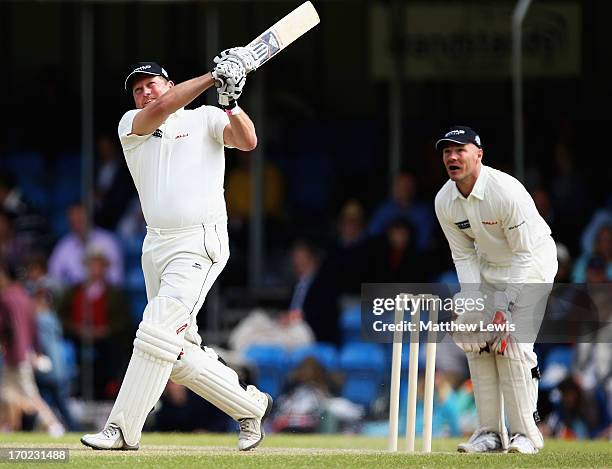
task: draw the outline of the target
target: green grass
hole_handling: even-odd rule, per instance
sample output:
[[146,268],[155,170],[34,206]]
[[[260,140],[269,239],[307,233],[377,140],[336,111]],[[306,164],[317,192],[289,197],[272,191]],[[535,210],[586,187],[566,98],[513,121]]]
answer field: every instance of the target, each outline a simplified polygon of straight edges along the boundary
[[[612,467],[612,443],[603,441],[589,442],[572,442],[547,440],[545,448],[538,455],[495,454],[487,455],[470,455],[455,453],[456,446],[460,439],[434,439],[432,455],[418,454],[410,455],[400,452],[393,454],[386,452],[386,439],[343,435],[269,435],[258,449],[245,453],[236,451],[237,435],[197,434],[162,434],[144,433],[139,452],[92,451],[79,443],[80,434],[69,434],[59,439],[52,439],[43,434],[18,433],[0,435],[0,447],[61,447],[70,449],[70,467],[125,467],[179,469],[194,467],[267,469],[272,468],[292,469],[301,468],[373,468],[377,469],[419,467],[448,468],[567,468]],[[32,467],[32,464],[11,463],[9,467]]]

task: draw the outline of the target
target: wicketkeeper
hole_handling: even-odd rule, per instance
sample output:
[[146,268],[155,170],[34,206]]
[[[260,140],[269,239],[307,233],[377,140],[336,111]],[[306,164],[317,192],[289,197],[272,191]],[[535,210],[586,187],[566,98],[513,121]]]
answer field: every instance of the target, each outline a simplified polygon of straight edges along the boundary
[[[504,451],[533,454],[543,447],[543,438],[538,428],[537,395],[539,372],[533,346],[557,269],[556,249],[549,227],[539,214],[531,197],[522,184],[510,175],[482,164],[483,150],[480,138],[470,127],[453,126],[436,143],[436,149],[441,151],[449,179],[435,197],[436,215],[449,244],[462,291],[456,295],[455,300],[484,298],[486,307],[481,311],[476,308],[459,316],[456,320],[458,324],[492,324],[497,328],[493,333],[480,326],[475,332],[455,333],[452,338],[466,353],[469,365],[480,426],[468,441],[459,445],[458,451],[472,453]],[[506,431],[504,416],[507,416],[509,435]]]
[[[131,69],[125,81],[125,89],[132,94],[136,109],[127,111],[119,123],[118,132],[128,166],[138,192],[147,226],[142,258],[148,302],[137,332],[132,356],[120,390],[104,430],[99,433],[83,436],[82,443],[95,449],[122,450],[137,449],[146,417],[158,400],[169,378],[187,387],[222,410],[240,423],[239,450],[248,450],[258,445],[264,436],[262,421],[270,412],[273,400],[254,386],[243,386],[235,372],[224,363],[211,348],[201,346],[196,317],[208,292],[229,258],[226,209],[224,197],[224,145],[246,151],[254,148],[257,142],[254,124],[237,103],[249,72],[257,67],[257,60],[247,48],[233,48],[225,51],[215,58],[216,65],[213,71],[176,85],[161,66],[153,62],[140,62]],[[220,107],[205,106],[185,111],[185,106],[216,83]]]

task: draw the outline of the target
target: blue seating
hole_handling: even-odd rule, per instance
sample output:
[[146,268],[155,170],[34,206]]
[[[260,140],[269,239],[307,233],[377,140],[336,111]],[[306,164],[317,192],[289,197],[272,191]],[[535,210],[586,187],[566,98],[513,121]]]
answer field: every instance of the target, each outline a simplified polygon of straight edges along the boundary
[[34,152],[25,152],[23,153],[17,153],[6,155],[2,163],[2,167],[11,172],[17,180],[20,185],[24,178],[35,178],[40,179],[45,177],[45,169],[46,163],[44,158],[41,154]]
[[78,203],[81,199],[81,188],[78,180],[69,180],[61,179],[56,181],[53,189],[51,202],[54,209],[64,211],[71,203]]
[[141,266],[142,247],[144,240],[144,236],[135,236],[128,238],[120,238],[121,247],[123,252],[126,265]]
[[141,292],[145,291],[145,283],[144,274],[142,269],[140,265],[131,266],[127,269],[125,279],[124,286],[126,290],[131,291],[137,292]]
[[565,345],[559,345],[548,351],[541,367],[541,371],[542,377],[540,383],[540,389],[544,391],[548,391],[556,387],[571,371],[574,358],[574,350],[571,346]]
[[[459,291],[459,284],[458,277],[455,270],[453,269],[444,272],[440,274],[436,280],[436,282],[446,284],[453,285],[457,285],[457,291]],[[452,292],[455,293],[457,292]]]
[[268,393],[275,397],[280,393],[287,369],[287,358],[286,351],[283,347],[272,345],[253,345],[246,350],[245,357],[255,365],[257,371],[256,384],[259,389]]
[[293,369],[303,362],[303,360],[309,357],[313,357],[319,361],[328,371],[334,371],[338,369],[339,363],[338,353],[334,345],[327,343],[316,343],[294,349],[289,355],[289,368]]
[[368,343],[355,343],[346,344],[342,349],[340,357],[340,367],[345,375],[345,381],[342,393],[344,397],[356,403],[369,407],[376,398],[383,383],[385,378],[388,374],[388,369],[383,348],[380,344]]
[[550,350],[546,356],[544,367],[545,368],[552,364],[558,364],[567,368],[567,369],[571,369],[573,363],[574,357],[574,351],[573,347],[569,346],[560,345]]
[[343,343],[354,342],[358,342],[362,341],[361,332],[361,308],[359,304],[357,305],[346,309],[341,312],[340,321],[340,326]]
[[27,201],[31,202],[36,208],[44,213],[48,210],[49,202],[49,193],[48,188],[50,179],[47,173],[45,158],[41,154],[34,152],[25,152],[5,155],[0,163],[0,172],[9,171],[15,178],[17,184]]
[[22,190],[26,200],[33,204],[36,208],[43,213],[47,213],[50,207],[49,200],[49,192],[43,183],[39,180],[33,179],[24,179],[19,184],[20,189]]
[[55,173],[52,177],[51,195],[49,204],[51,212],[52,222],[52,228],[54,232],[58,237],[68,233],[68,225],[65,212],[70,204],[81,202],[81,159],[79,155],[69,155],[65,154],[58,157],[55,167]]
[[128,296],[130,301],[131,309],[131,317],[133,325],[136,326],[141,322],[144,310],[148,302],[145,290],[141,290],[139,291],[132,291],[128,292]]

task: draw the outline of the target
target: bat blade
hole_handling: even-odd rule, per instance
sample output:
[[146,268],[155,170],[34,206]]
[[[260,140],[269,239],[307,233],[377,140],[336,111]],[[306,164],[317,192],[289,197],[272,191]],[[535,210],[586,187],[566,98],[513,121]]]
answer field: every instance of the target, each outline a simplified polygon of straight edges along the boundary
[[316,10],[310,1],[306,1],[265,31],[250,43],[246,46],[254,51],[257,57],[257,67],[261,66],[286,47],[319,23],[320,19]]

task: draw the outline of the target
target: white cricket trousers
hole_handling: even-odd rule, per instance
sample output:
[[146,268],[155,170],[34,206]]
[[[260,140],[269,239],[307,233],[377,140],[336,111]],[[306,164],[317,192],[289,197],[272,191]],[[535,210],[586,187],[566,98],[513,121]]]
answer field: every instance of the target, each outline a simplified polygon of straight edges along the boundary
[[[489,353],[468,353],[467,355],[474,391],[480,429],[486,429],[500,433],[504,449],[508,446],[504,416],[507,415],[510,434],[520,433],[528,436],[538,449],[544,446],[543,438],[536,424],[538,388],[538,378],[536,374],[538,363],[534,345],[543,317],[548,299],[557,270],[556,246],[552,237],[547,237],[536,247],[533,266],[511,313],[513,322],[517,328],[516,337],[518,342],[513,353],[508,349],[504,355]],[[496,312],[493,304],[494,292],[501,289],[483,279],[480,291],[488,298],[485,302],[487,314],[490,318]],[[509,269],[503,268],[490,268],[487,272],[489,279],[503,279]]]
[[147,227],[147,233],[143,245],[142,264],[145,280],[148,302],[157,296],[173,298],[185,306],[190,312],[190,322],[185,334],[185,340],[200,347],[202,341],[198,332],[197,315],[205,300],[207,294],[229,259],[229,245],[226,222],[215,224],[204,224],[174,229],[166,229]]
[[242,387],[235,371],[225,365],[211,348],[202,349],[196,319],[207,293],[227,262],[229,253],[226,224],[207,224],[180,229],[161,229],[149,228],[143,247],[142,260],[148,298],[148,302],[136,334],[132,356],[118,395],[107,422],[121,428],[125,443],[131,446],[138,444],[146,417],[161,395],[169,378],[175,382],[184,385],[235,419],[262,418],[269,402],[258,398],[259,394]]

